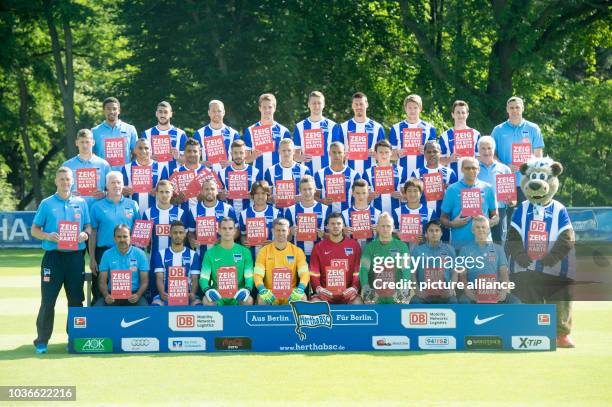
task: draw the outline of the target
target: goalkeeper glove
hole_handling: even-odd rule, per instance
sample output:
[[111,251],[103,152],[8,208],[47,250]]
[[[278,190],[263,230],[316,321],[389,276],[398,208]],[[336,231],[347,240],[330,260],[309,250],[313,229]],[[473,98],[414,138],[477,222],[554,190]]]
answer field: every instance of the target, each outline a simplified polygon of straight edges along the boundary
[[243,288],[239,290],[238,290],[234,296],[233,298],[237,300],[238,302],[242,302],[246,300],[250,294],[250,292],[247,288]]
[[267,304],[272,304],[275,300],[276,299],[272,291],[268,289],[264,288],[266,287],[262,285],[258,287],[258,294],[261,299]]
[[327,289],[321,286],[319,286],[316,288],[316,292],[319,296],[322,299],[329,302],[332,298],[333,297],[333,293]]
[[304,291],[305,287],[301,282],[297,287],[293,289],[289,298],[289,301],[296,301],[301,300],[304,295]]
[[221,299],[221,295],[220,294],[217,290],[214,289],[210,289],[206,291],[205,295],[208,300],[212,302],[216,302],[220,300]]
[[342,294],[342,295],[345,300],[345,301],[350,302],[354,300],[357,296],[358,294],[357,289],[351,286],[343,291]]

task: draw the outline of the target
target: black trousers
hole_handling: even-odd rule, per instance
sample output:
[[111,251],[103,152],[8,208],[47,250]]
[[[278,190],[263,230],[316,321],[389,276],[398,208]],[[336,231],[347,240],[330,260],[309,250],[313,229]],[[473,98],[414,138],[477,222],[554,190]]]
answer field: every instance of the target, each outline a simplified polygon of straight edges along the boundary
[[63,285],[65,290],[69,307],[82,307],[84,299],[84,258],[83,251],[71,251],[67,252],[53,251],[46,251],[43,257],[41,268],[41,303],[36,323],[37,329],[37,337],[34,342],[35,345],[48,343],[53,331],[56,300]]
[[[92,275],[92,304],[95,304],[97,300],[101,298],[101,293],[99,287],[98,275]],[[95,247],[95,259],[97,264],[99,268],[103,254],[112,247],[103,246],[101,247]]]

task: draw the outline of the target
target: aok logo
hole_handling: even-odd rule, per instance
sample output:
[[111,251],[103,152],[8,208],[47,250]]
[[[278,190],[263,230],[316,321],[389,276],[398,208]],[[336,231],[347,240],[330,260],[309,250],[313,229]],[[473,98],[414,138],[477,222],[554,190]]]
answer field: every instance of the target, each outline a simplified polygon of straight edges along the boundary
[[427,323],[427,312],[410,312],[409,316],[410,324],[413,325],[426,325]]
[[82,350],[85,351],[95,351],[104,350],[104,340],[102,339],[88,339],[83,345]]
[[180,314],[176,316],[176,323],[177,327],[182,328],[191,328],[195,327],[195,317],[194,315],[186,314]]

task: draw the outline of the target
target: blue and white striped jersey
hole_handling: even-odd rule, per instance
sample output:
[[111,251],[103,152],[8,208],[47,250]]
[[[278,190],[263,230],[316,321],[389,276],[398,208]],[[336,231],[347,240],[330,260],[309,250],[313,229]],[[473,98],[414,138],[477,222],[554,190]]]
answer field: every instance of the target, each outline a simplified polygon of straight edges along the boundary
[[266,169],[264,177],[263,177],[273,189],[272,192],[274,197],[276,194],[276,181],[283,180],[295,180],[295,190],[296,196],[299,195],[299,182],[304,175],[312,175],[309,169],[304,165],[296,162],[295,161],[291,167],[285,167],[281,165],[281,163],[276,164]]
[[[242,211],[239,216],[239,224],[240,230],[243,235],[246,235],[246,229],[247,219],[254,218],[265,218],[266,226],[268,230],[268,240],[273,240],[272,229],[272,224],[275,218],[282,216],[282,212],[278,209],[271,205],[267,205],[265,210],[261,211],[256,211],[253,206],[251,206]],[[255,258],[262,246],[249,247],[254,258]]]
[[[456,175],[454,171],[449,167],[439,165],[436,169],[432,169],[425,167],[420,167],[417,171],[413,173],[412,177],[423,180],[425,174],[437,173],[441,173],[445,188],[457,182],[458,180]],[[438,213],[438,216],[441,212],[441,208],[443,199],[428,202],[425,197],[424,192],[421,196],[421,203],[425,205]]]
[[170,246],[164,250],[154,252],[151,258],[151,270],[155,273],[164,273],[164,283],[165,291],[168,292],[168,267],[184,267],[186,275],[188,278],[189,290],[191,290],[191,279],[192,275],[200,275],[201,261],[199,254],[195,251],[185,246],[182,252],[174,252]]
[[[229,174],[233,172],[247,172],[247,183],[248,191],[251,191],[252,184],[262,179],[262,177],[256,168],[247,164],[245,169],[237,170],[231,165],[219,171],[218,175],[224,189],[228,191]],[[234,209],[236,214],[240,213],[245,209],[251,206],[251,199],[229,199],[228,197],[227,201]]]
[[[186,134],[182,129],[172,126],[167,130],[160,130],[156,126],[146,130],[141,134],[141,138],[144,138],[148,140],[150,145],[152,146],[152,136],[163,135],[169,135],[171,143],[171,150],[176,150],[174,151],[180,152],[179,145],[180,147],[180,141],[184,138],[186,138]],[[175,162],[175,159],[170,160]]]
[[[154,161],[148,166],[151,167],[152,181],[152,188],[155,189],[159,181],[165,179],[169,179],[169,171],[166,163],[161,163]],[[142,216],[146,209],[147,209],[155,204],[155,197],[150,193],[133,193],[130,198],[138,203],[140,214]],[[121,170],[123,178],[124,185],[131,188],[132,186],[132,166],[141,166],[136,159],[130,163],[125,165]]]
[[[409,123],[405,120],[395,124],[390,128],[389,141],[395,150],[401,150],[404,145],[404,129],[409,128],[422,128],[422,146],[429,140],[436,140],[436,130],[433,125],[422,120],[415,124]],[[398,161],[399,165],[406,169],[407,173],[409,174],[413,173],[416,169],[424,166],[424,155],[409,155],[403,157]]]
[[345,200],[341,202],[334,201],[330,206],[329,204],[330,213],[335,212],[341,212],[347,209],[352,205],[352,195],[351,197],[352,186],[355,180],[361,179],[361,176],[353,169],[345,165],[344,169],[338,172],[334,171],[330,166],[325,167],[315,174],[315,180],[316,188],[321,191],[321,198],[326,198],[326,177],[330,175],[342,174],[345,178]]
[[333,139],[337,134],[334,130],[336,123],[330,119],[324,118],[322,120],[314,122],[307,118],[295,125],[293,135],[293,139],[296,149],[300,149],[304,152],[303,148],[305,144],[304,139],[304,130],[308,130],[321,129],[323,134],[323,142],[324,150],[322,156],[313,156],[312,161],[303,163],[308,167],[312,174],[316,174],[321,169],[329,165],[329,149],[332,142],[337,140]]
[[[455,143],[454,136],[454,129],[452,128],[445,131],[441,136],[439,141],[441,150],[441,156],[446,157],[450,157],[454,152],[454,147]],[[480,132],[474,129],[469,128],[473,133],[473,140],[474,144],[475,156],[478,156],[478,141],[481,136]],[[463,174],[458,169],[458,162],[451,162],[450,167],[455,173],[459,179],[463,179]]]
[[425,232],[425,228],[428,222],[432,219],[439,219],[439,214],[433,209],[421,204],[418,208],[413,209],[409,208],[407,204],[403,204],[398,208],[395,209],[393,213],[394,224],[394,228],[399,231],[400,225],[401,215],[407,215],[409,214],[414,215],[418,214],[421,218],[421,223],[423,227],[423,235]]
[[[543,231],[537,227],[537,223],[544,222],[547,236],[547,245],[546,252],[548,254],[563,231],[573,228],[567,210],[564,205],[554,199],[547,205],[543,207],[534,205],[525,199],[515,210],[512,217],[511,226],[520,234],[526,250],[529,250],[529,234],[533,231]],[[573,248],[568,255],[560,262],[553,266],[544,266],[540,260],[534,261],[535,271],[537,272],[571,278],[575,278],[576,272],[576,264],[575,251]],[[511,257],[510,262],[510,272],[519,272],[524,271]]]
[[151,242],[151,253],[155,253],[156,251],[163,250],[170,246],[170,225],[176,221],[181,221],[185,225],[187,225],[187,214],[180,206],[172,206],[167,209],[159,209],[158,205],[153,205],[144,212],[142,218],[144,220],[150,220],[154,223]]
[[[358,209],[352,206],[342,212],[342,214],[346,227],[352,227],[351,219],[351,215],[353,212],[360,211],[368,210],[370,213],[371,224],[376,225],[381,212],[380,210],[375,208],[371,204],[365,209]],[[376,237],[377,233],[373,231],[372,238],[366,239],[357,239],[361,247],[363,248],[365,244],[370,242]]]
[[[285,209],[283,215],[289,222],[291,227],[296,226],[299,213],[300,214],[317,214],[317,229],[324,232],[325,230],[325,224],[328,214],[328,208],[326,205],[316,202],[312,207],[304,207],[300,202],[292,206]],[[318,236],[315,241],[297,241],[297,232],[294,232],[293,239],[293,243],[305,252],[308,263],[309,261],[310,255],[315,244],[321,240]]]
[[[389,192],[385,194],[381,194],[371,202],[374,207],[382,212],[386,212],[393,216],[393,211],[401,205],[401,201],[393,197]],[[404,168],[397,165],[392,166],[393,172],[394,191],[401,191],[401,185],[408,179]],[[375,169],[379,166],[374,166],[366,170],[363,178],[368,182],[371,191],[375,191],[377,181],[375,175]]]
[[[225,147],[227,152],[228,160],[231,161],[231,149],[230,147],[232,142],[240,138],[240,134],[234,129],[224,124],[220,129],[213,129],[210,124],[200,127],[193,135],[193,138],[198,141],[201,147],[202,157],[202,161],[207,161],[207,155],[204,142],[204,138],[222,135],[223,137]],[[179,147],[181,153],[183,153],[185,144],[187,138],[186,136],[181,139]],[[213,169],[217,172],[222,168],[220,164],[213,165]]]
[[[349,144],[349,133],[368,133],[368,149],[373,150],[377,142],[385,139],[385,131],[381,124],[373,120],[368,118],[364,123],[358,123],[351,119],[336,127],[337,134],[334,138],[344,143],[346,149],[348,150]],[[370,157],[365,160],[347,160],[349,167],[357,171],[362,176],[366,170],[375,164],[374,157]]]
[[[253,164],[259,171],[260,173],[264,173],[266,169],[279,162],[280,158],[278,153],[280,140],[284,138],[291,138],[291,135],[288,129],[282,125],[276,122],[275,121],[271,127],[274,145],[274,152],[267,152],[256,158]],[[248,150],[252,150],[253,148],[252,132],[254,127],[257,127],[263,125],[259,121],[244,129],[244,141]]]

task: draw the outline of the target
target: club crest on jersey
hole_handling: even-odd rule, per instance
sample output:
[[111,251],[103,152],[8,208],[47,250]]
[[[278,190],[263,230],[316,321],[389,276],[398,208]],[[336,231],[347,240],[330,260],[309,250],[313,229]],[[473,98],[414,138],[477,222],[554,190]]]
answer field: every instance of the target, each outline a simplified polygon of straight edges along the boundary
[[43,268],[43,281],[46,282],[50,282],[51,276],[51,270],[48,268]]
[[294,262],[295,258],[295,257],[291,255],[287,255],[286,258],[287,261],[291,263],[292,262]]
[[394,256],[395,255],[399,253],[398,249],[394,248],[390,249],[389,250],[389,254]]
[[125,208],[124,211],[125,217],[129,219],[131,219],[133,215],[133,210],[130,208]]
[[135,259],[131,259],[129,260],[130,266],[130,271],[135,272],[137,271],[137,260]]
[[234,253],[236,254],[233,254],[234,261],[237,262],[242,261],[242,254],[238,253]]
[[345,248],[344,249],[345,253],[348,257],[348,255],[352,255],[353,253],[353,248],[347,247]]

